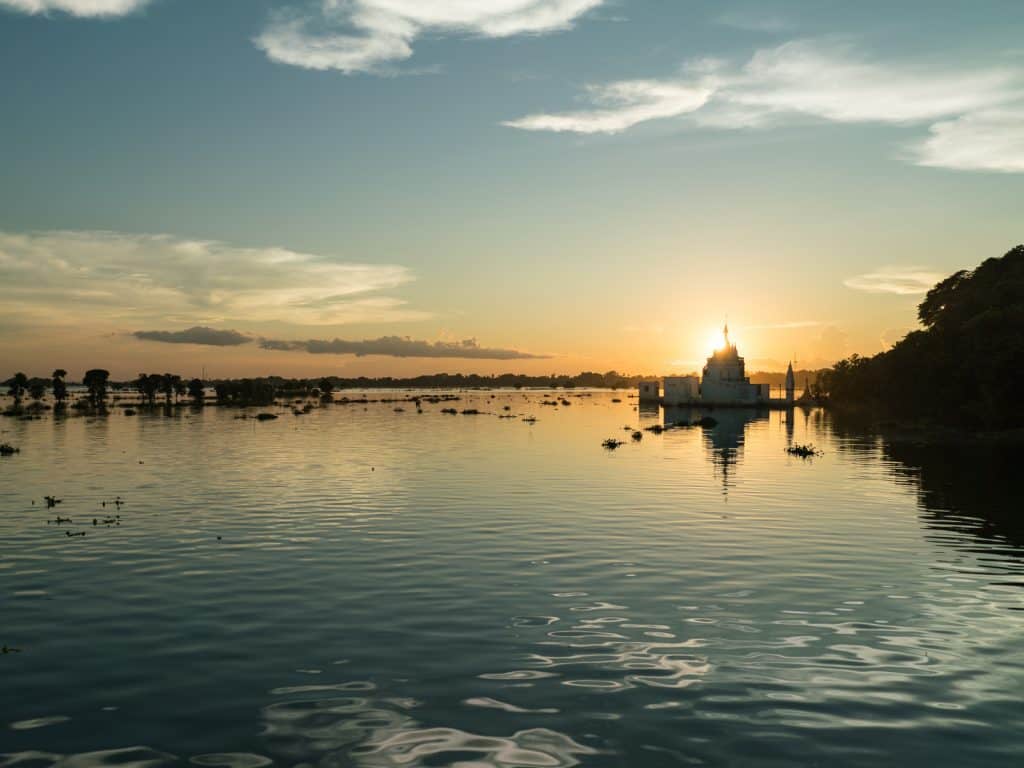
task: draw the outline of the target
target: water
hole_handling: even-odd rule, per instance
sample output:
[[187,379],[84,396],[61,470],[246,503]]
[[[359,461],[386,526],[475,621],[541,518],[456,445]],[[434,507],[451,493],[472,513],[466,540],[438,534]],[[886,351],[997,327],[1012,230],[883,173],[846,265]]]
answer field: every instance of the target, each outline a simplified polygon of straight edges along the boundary
[[[0,657],[0,766],[86,768],[342,766],[1008,765],[1024,760],[1024,545],[1012,455],[894,445],[842,428],[821,412],[717,412],[718,427],[675,430],[634,443],[623,427],[652,424],[666,416],[635,411],[635,399],[603,392],[570,398],[571,407],[541,407],[544,393],[464,393],[458,407],[491,411],[479,416],[441,414],[441,404],[394,411],[395,404],[339,405],[260,424],[228,410],[0,422],[0,439],[22,449],[0,463],[0,643],[22,649]],[[816,444],[825,454],[807,462],[783,452],[791,442]],[[505,406],[538,422],[496,418]],[[615,451],[600,447],[608,436],[627,441]],[[45,494],[64,498],[56,509],[45,509]],[[60,513],[74,524],[47,524]]]

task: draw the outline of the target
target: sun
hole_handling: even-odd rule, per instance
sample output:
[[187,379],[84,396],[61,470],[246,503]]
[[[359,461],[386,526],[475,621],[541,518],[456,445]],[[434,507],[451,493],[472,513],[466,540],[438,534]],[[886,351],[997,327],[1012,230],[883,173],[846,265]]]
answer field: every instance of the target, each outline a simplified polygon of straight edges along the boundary
[[714,351],[725,347],[725,341],[722,329],[719,328],[709,332],[706,342],[706,349],[709,351]]

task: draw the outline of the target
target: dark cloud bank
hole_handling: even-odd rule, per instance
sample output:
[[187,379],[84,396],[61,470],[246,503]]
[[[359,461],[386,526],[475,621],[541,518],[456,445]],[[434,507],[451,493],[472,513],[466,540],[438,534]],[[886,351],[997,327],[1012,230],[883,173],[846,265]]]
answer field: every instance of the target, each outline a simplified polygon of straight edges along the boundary
[[387,336],[372,340],[353,341],[339,339],[329,340],[287,341],[263,339],[260,343],[264,349],[277,350],[300,350],[315,354],[351,354],[357,356],[380,355],[398,357],[489,359],[507,360],[516,359],[542,359],[548,356],[507,349],[481,347],[474,338],[457,342],[431,342],[396,336]]
[[180,344],[194,344],[214,346],[236,346],[251,342],[253,338],[234,330],[220,330],[203,326],[196,326],[180,331],[137,331],[132,334],[141,340]]
[[[374,355],[396,357],[488,359],[496,360],[545,359],[549,356],[508,349],[482,347],[474,338],[456,342],[431,342],[396,336],[386,336],[370,340],[307,340],[303,341],[260,339],[259,346],[266,350],[289,351],[303,351],[313,354],[324,354],[353,355],[360,357]],[[202,326],[196,326],[180,331],[137,331],[132,334],[138,339],[165,343],[194,344],[216,346],[235,346],[252,342],[253,338],[234,330],[220,330]]]

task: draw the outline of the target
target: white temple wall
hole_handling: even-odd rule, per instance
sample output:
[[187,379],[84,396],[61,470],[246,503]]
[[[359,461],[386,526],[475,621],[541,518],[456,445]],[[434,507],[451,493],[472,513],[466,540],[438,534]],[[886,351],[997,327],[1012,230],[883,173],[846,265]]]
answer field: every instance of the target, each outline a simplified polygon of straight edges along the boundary
[[687,376],[683,377],[665,377],[664,382],[664,391],[663,400],[666,405],[679,405],[697,401],[700,397],[700,390],[699,379],[695,376]]

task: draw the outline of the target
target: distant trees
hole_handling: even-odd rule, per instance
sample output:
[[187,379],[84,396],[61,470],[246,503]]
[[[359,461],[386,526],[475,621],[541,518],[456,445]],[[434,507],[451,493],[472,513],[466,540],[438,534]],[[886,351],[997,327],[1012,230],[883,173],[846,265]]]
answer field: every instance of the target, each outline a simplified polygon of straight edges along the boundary
[[87,389],[89,404],[96,409],[102,409],[105,407],[107,395],[107,389],[109,381],[109,371],[102,369],[93,369],[86,372],[83,378],[83,383]]
[[167,408],[172,405],[172,399],[175,395],[177,391],[177,385],[182,380],[180,376],[168,373],[164,373],[160,378],[160,390],[165,396]]
[[155,406],[155,399],[160,387],[162,379],[160,375],[156,374],[152,374],[140,373],[134,382],[134,386],[148,406]]
[[276,390],[273,384],[266,379],[241,379],[239,380],[223,381],[217,382],[214,386],[218,403],[225,405],[268,405],[274,402]]
[[918,307],[918,318],[925,329],[912,332],[886,352],[870,357],[853,356],[840,362],[822,375],[818,383],[831,404],[841,408],[861,408],[905,419],[914,419],[993,429],[1024,427],[1024,402],[1020,395],[1024,365],[1024,245],[1015,247],[1000,258],[989,258],[974,270],[958,272],[935,285]]
[[201,406],[205,404],[205,387],[203,381],[197,378],[194,378],[188,382],[187,389],[189,397],[192,399],[194,405]]
[[324,377],[319,383],[320,399],[325,402],[329,402],[333,400],[334,383],[330,378]]
[[35,378],[30,381],[28,387],[29,396],[38,404],[45,396],[46,390],[46,380]]
[[63,408],[68,395],[65,379],[68,373],[63,369],[57,369],[53,372],[51,385],[54,399],[58,409]]
[[13,398],[15,407],[19,406],[28,385],[28,377],[22,372],[16,372],[13,377],[6,382],[8,386],[8,394]]

